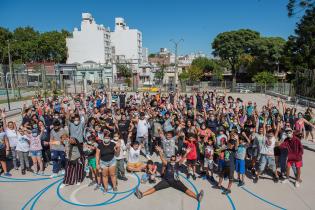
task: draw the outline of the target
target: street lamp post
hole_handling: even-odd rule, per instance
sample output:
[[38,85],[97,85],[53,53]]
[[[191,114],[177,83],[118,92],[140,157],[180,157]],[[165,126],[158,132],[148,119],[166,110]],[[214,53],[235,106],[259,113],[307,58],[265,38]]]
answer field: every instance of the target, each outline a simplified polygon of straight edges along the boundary
[[184,40],[185,39],[181,39],[177,41],[175,41],[172,39],[169,41],[172,42],[174,44],[175,54],[175,81],[174,83],[176,88],[177,88],[178,78],[178,47],[181,41],[182,43]]

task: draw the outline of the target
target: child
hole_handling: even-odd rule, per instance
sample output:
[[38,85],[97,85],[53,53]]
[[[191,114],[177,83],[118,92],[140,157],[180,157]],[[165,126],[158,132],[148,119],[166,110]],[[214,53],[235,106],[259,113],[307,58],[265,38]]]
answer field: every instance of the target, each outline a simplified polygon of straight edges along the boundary
[[116,157],[116,175],[118,179],[125,181],[129,180],[128,179],[125,175],[125,169],[124,164],[126,152],[127,148],[123,139],[121,139],[118,133],[115,133],[113,137],[115,143],[119,141],[120,143],[120,151],[119,156]]
[[236,142],[234,139],[230,139],[232,140],[229,140],[227,145],[227,149],[222,149],[222,151],[224,155],[224,161],[223,166],[219,173],[219,182],[217,186],[214,188],[220,189],[222,188],[222,184],[223,180],[224,177],[228,177],[229,179],[228,187],[227,188],[223,190],[222,194],[226,195],[230,193],[231,193],[231,189],[234,178],[234,174],[235,152],[235,148]]
[[[246,183],[244,183],[245,165],[246,150],[248,146],[248,145],[244,140],[245,136],[244,138],[240,138],[236,145],[236,150],[235,159],[236,157],[235,165],[235,169],[238,174],[238,182],[239,182],[238,186],[242,186]],[[243,134],[245,134],[244,131]]]
[[16,150],[17,151],[21,167],[21,171],[22,175],[25,175],[25,169],[30,172],[33,172],[31,168],[30,167],[30,163],[28,158],[29,152],[29,147],[30,141],[26,134],[29,133],[30,135],[31,131],[29,131],[25,128],[21,127],[19,129],[18,139],[17,143]]
[[[204,166],[207,178],[208,176],[210,180],[212,182],[214,182],[213,173],[213,169],[214,165],[213,158],[214,153],[213,140],[211,139],[207,139],[209,140],[205,143],[204,154],[205,154],[204,161]],[[210,171],[211,175],[209,173]]]
[[156,183],[156,178],[155,180],[157,170],[157,166],[154,164],[152,160],[148,160],[147,162],[147,166],[146,167],[145,172],[142,176],[141,181],[142,184],[145,184],[148,180],[150,184],[155,183]]
[[[98,173],[96,167],[96,159],[95,155],[96,153],[96,149],[98,145],[96,141],[96,134],[93,133],[87,137],[88,140],[84,143],[83,148],[83,150],[87,158],[87,164],[88,170],[85,171],[87,172],[91,171],[91,183],[87,186],[93,186],[91,185],[96,184],[95,190],[97,190],[100,184],[100,178],[98,175]],[[93,177],[94,175],[94,179],[93,181]]]
[[193,181],[194,180],[196,180],[196,174],[195,176],[196,170],[196,166],[197,154],[196,139],[196,135],[194,134],[189,134],[189,136],[188,140],[185,141],[185,144],[189,152],[186,157],[187,159],[187,165],[188,169],[187,178],[189,179],[192,174]]

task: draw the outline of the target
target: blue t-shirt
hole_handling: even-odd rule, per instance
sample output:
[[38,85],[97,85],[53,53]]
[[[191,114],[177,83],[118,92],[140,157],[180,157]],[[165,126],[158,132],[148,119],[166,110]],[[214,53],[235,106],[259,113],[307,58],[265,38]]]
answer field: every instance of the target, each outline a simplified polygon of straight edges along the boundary
[[237,149],[236,152],[235,157],[240,160],[245,160],[246,152],[246,146],[244,144],[240,144]]

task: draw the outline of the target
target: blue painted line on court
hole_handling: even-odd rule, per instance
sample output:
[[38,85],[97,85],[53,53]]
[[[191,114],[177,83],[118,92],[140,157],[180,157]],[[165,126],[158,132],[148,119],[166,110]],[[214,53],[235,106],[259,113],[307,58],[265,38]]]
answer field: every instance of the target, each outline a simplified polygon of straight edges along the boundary
[[[36,201],[50,188],[57,183],[63,179],[60,179],[56,181],[42,189],[38,192],[32,197],[28,200],[28,201],[22,208],[22,210],[26,210],[25,209],[31,201],[35,199],[36,198],[37,200]],[[32,207],[34,204],[33,202]]]
[[0,176],[0,178],[4,179],[6,180],[0,180],[0,182],[31,182],[38,181],[47,180],[51,180],[62,176],[64,175],[60,175],[58,176],[57,176],[53,178],[46,177],[38,178],[18,178],[8,177]]
[[[199,193],[196,187],[191,181],[181,174],[179,175],[184,178],[193,188],[195,192],[196,195]],[[197,206],[196,210],[200,210],[200,203],[199,200]]]
[[236,209],[235,205],[232,199],[228,193],[226,196],[228,199],[231,206],[233,210],[237,210]]
[[278,208],[282,210],[286,210],[286,208],[284,208],[267,200],[258,195],[253,192],[252,192],[246,188],[245,187],[241,187],[242,189],[253,196],[266,203],[267,203],[272,206],[276,208]]
[[[76,206],[83,207],[92,207],[109,205],[115,203],[119,202],[127,198],[133,194],[135,190],[139,187],[140,183],[140,179],[138,175],[136,173],[132,174],[135,175],[138,181],[136,186],[133,188],[129,190],[121,192],[107,192],[107,193],[112,195],[109,199],[101,203],[93,204],[83,204],[75,203],[65,199],[61,194],[60,191],[60,187],[61,183],[58,185],[57,190],[57,195],[59,198],[60,199],[66,203]],[[124,194],[128,193],[129,191],[130,193],[123,197],[116,200],[114,200],[116,196],[120,194]]]

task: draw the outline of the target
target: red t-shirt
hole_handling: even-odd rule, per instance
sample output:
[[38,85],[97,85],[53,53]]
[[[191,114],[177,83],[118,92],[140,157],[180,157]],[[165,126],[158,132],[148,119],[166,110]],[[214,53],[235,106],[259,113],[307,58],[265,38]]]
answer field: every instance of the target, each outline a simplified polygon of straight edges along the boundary
[[187,155],[187,157],[186,155],[187,160],[196,160],[197,158],[197,150],[195,142],[186,141],[186,145],[188,149],[189,147],[191,150]]

